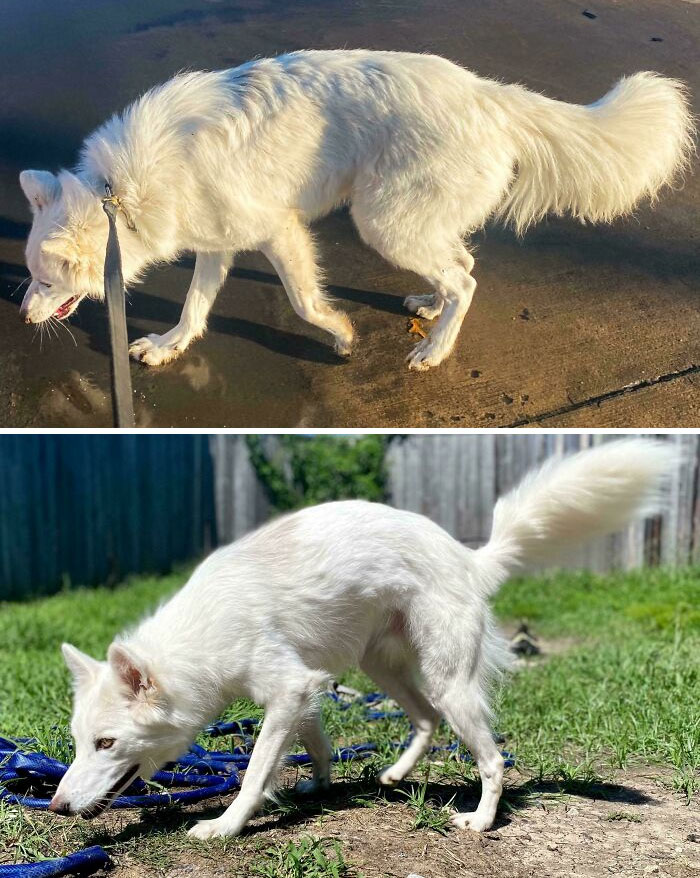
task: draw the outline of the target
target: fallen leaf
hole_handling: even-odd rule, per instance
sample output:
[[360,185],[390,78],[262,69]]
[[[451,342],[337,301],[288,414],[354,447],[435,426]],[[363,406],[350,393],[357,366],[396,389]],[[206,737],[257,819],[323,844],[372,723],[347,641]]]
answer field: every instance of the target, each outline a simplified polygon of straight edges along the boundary
[[423,338],[427,338],[427,334],[422,327],[419,322],[418,318],[410,318],[408,325],[408,332],[414,334],[418,334]]

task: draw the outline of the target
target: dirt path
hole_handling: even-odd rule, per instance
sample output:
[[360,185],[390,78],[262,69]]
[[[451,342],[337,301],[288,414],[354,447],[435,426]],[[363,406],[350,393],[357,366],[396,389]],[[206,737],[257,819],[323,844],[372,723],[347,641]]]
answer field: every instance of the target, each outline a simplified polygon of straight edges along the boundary
[[[634,878],[651,875],[687,878],[700,875],[700,809],[697,803],[687,805],[657,769],[640,767],[616,774],[608,783],[582,785],[577,793],[559,794],[548,784],[528,788],[526,796],[512,773],[505,802],[494,829],[483,836],[450,829],[445,837],[427,829],[411,830],[414,813],[397,794],[390,794],[389,800],[374,807],[361,807],[353,797],[362,798],[363,790],[352,784],[336,783],[328,799],[280,818],[271,816],[255,819],[243,839],[228,846],[226,851],[214,849],[173,853],[173,863],[164,869],[150,869],[125,857],[111,874],[116,878],[246,876],[259,849],[309,834],[340,840],[347,861],[368,878],[404,878],[413,873],[429,878],[589,878],[611,875]],[[476,787],[430,786],[430,796],[445,803],[456,793],[459,807],[474,808]],[[185,825],[192,822],[191,811]]]

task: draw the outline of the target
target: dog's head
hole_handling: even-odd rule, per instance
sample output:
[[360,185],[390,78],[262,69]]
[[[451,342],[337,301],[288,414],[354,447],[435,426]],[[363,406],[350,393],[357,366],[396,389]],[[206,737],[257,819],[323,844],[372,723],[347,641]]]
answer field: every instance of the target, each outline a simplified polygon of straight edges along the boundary
[[108,222],[101,205],[100,198],[77,177],[65,170],[56,176],[49,172],[28,170],[20,173],[20,183],[32,210],[33,220],[26,248],[26,262],[31,274],[31,280],[19,312],[26,323],[40,323],[51,318],[63,320],[73,313],[84,297],[103,297],[103,269],[108,231]]
[[71,727],[75,745],[75,758],[59,785],[49,807],[55,813],[92,818],[104,811],[125,788],[138,776],[148,779],[165,763],[176,758],[185,749],[188,742],[169,709],[168,699],[147,663],[125,644],[112,643],[106,662],[97,661],[68,644],[63,644],[63,654],[74,681],[74,707]]

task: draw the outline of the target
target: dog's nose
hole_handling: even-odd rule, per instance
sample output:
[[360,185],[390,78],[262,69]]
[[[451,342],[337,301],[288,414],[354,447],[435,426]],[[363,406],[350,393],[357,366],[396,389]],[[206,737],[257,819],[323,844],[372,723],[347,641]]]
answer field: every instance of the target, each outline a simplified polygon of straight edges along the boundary
[[55,795],[48,806],[48,810],[56,814],[64,816],[70,816],[72,813],[71,807],[69,802],[59,799]]

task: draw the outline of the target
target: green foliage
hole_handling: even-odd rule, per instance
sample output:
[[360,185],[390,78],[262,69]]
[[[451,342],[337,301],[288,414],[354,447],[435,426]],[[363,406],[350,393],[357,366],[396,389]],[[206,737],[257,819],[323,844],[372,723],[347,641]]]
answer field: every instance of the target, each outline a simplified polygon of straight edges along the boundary
[[419,786],[412,785],[409,790],[396,790],[399,794],[405,796],[407,805],[415,812],[411,830],[426,829],[434,831],[442,835],[446,835],[452,813],[451,807],[452,800],[445,805],[434,801],[428,797],[428,784],[430,769],[428,769],[423,783]]
[[0,864],[6,861],[14,863],[47,859],[57,855],[57,851],[67,854],[61,840],[57,839],[41,815],[17,805],[12,805],[0,799],[0,851],[5,849],[10,853],[6,859],[0,855]]
[[321,436],[307,437],[292,435],[280,435],[278,448],[273,453],[269,453],[261,436],[249,435],[246,439],[252,463],[274,507],[283,512],[323,502],[344,499],[363,499],[371,501],[385,500],[386,482],[384,456],[388,437],[375,435],[360,436],[355,438]]
[[611,812],[606,816],[606,820],[610,822],[615,822],[626,821],[632,823],[641,823],[643,818],[634,812],[618,810]]
[[547,576],[533,576],[509,582],[494,598],[493,605],[498,615],[529,620],[542,635],[596,636],[603,631],[632,631],[666,639],[674,636],[678,628],[683,635],[700,634],[700,568],[692,567],[666,568],[647,568],[601,575],[585,571],[552,573]]
[[252,874],[267,878],[350,878],[359,874],[347,864],[338,841],[307,836],[301,838],[298,842],[290,841],[272,846],[263,851],[261,856],[252,866]]
[[541,636],[568,637],[567,647],[544,662],[534,662],[513,676],[503,689],[499,723],[520,763],[540,778],[554,778],[566,784],[592,773],[592,762],[607,761],[611,768],[624,768],[633,758],[674,767],[673,785],[689,799],[700,786],[700,714],[688,706],[700,702],[700,627],[696,608],[700,603],[700,576],[697,568],[649,568],[600,576],[583,572],[526,578],[506,584],[494,601],[498,615],[529,619]]

